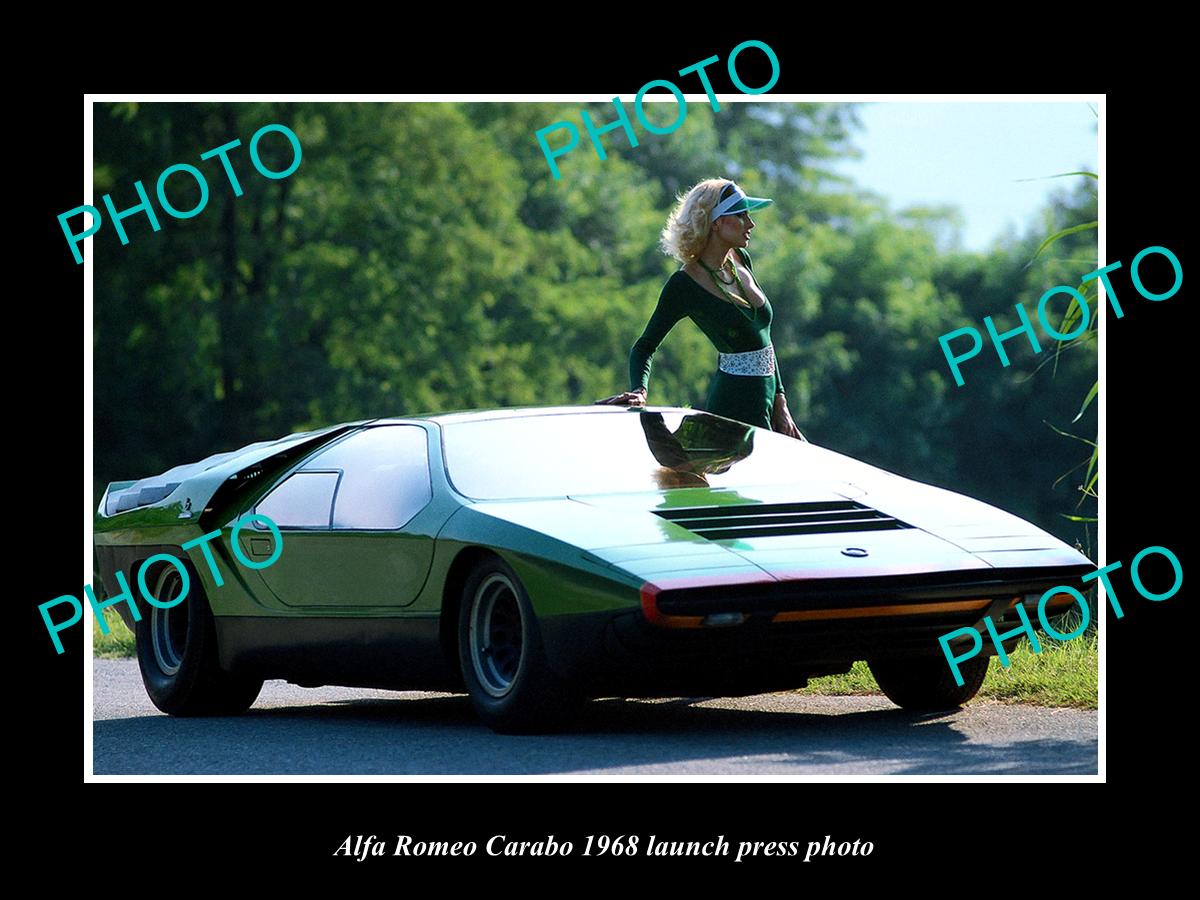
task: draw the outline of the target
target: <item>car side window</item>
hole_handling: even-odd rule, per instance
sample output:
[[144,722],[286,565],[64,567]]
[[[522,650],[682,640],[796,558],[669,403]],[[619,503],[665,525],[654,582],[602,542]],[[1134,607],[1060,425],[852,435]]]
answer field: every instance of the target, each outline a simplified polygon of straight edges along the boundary
[[281,528],[328,528],[331,522],[333,503],[341,473],[334,471],[311,471],[301,470],[294,473],[279,485],[258,504],[255,511],[268,517]]
[[341,476],[333,503],[332,527],[336,529],[392,529],[401,527],[432,500],[426,430],[414,425],[381,425],[367,428],[340,441],[302,466],[297,474],[312,470],[339,471]]

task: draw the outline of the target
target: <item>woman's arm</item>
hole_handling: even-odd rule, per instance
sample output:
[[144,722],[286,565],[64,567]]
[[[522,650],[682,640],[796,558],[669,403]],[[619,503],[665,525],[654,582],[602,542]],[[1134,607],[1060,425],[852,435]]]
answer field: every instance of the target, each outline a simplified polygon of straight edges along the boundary
[[775,363],[776,391],[774,398],[772,417],[772,430],[800,440],[806,440],[793,421],[788,408],[779,361],[776,356]]
[[[795,424],[788,409],[783,377],[777,355],[775,361],[776,391],[774,398],[772,414],[772,430],[800,440],[806,440]],[[738,248],[739,253],[748,270],[753,274],[752,260],[748,250],[744,248]]]
[[642,334],[630,350],[629,365],[631,390],[595,402],[598,404],[645,406],[652,357],[667,334],[679,320],[687,314],[677,287],[668,282],[661,292],[656,308]]
[[629,360],[630,391],[646,391],[652,364],[652,357],[674,325],[686,315],[681,293],[673,280],[669,280],[662,290],[655,310],[641,335],[631,348]]
[[772,430],[800,440],[807,440],[795,425],[787,405],[786,396],[783,392],[776,392],[772,414]]

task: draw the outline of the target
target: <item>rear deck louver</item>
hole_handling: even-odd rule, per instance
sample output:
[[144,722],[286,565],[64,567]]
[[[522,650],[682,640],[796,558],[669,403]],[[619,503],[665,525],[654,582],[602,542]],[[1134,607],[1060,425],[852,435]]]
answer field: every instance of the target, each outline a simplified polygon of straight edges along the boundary
[[656,514],[698,535],[713,541],[753,537],[875,531],[911,528],[908,524],[862,504],[849,500],[800,503],[715,506],[653,510]]

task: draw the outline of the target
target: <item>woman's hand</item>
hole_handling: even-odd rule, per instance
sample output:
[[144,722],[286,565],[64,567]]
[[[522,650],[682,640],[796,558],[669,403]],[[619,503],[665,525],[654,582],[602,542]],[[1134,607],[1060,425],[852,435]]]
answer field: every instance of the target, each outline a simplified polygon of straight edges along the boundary
[[772,427],[774,431],[804,441],[806,439],[794,423],[787,406],[786,394],[776,392],[772,417]]
[[646,402],[646,391],[644,388],[636,391],[622,393],[596,401],[595,404],[610,405],[618,405],[644,407]]

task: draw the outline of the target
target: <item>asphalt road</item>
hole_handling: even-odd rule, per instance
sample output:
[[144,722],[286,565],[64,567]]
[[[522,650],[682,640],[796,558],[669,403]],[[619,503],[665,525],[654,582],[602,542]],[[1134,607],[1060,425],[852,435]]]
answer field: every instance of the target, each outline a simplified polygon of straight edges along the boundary
[[94,661],[94,773],[99,774],[468,774],[608,776],[818,776],[969,774],[1095,774],[1097,770],[1097,712],[978,701],[949,715],[904,713],[883,697],[832,697],[786,693],[722,699],[592,701],[571,732],[546,736],[500,736],[478,722],[465,695],[338,688],[303,689],[280,681],[268,681],[253,708],[242,717],[176,720],[158,712],[147,699],[135,660]]

